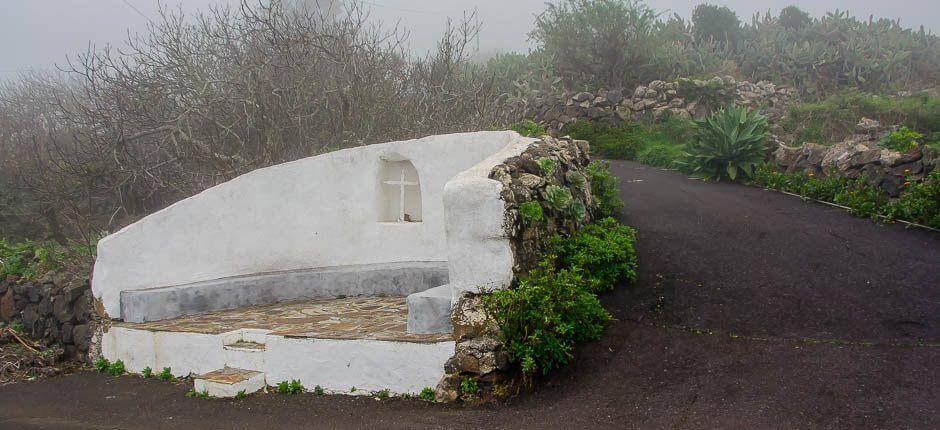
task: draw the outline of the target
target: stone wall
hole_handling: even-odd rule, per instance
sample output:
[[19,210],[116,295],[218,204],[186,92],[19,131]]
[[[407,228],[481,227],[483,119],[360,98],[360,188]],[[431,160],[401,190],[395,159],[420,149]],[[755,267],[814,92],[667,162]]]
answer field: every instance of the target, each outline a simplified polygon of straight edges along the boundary
[[[558,139],[544,136],[519,155],[508,159],[491,169],[490,178],[502,183],[501,199],[505,204],[504,233],[510,240],[514,260],[513,273],[516,279],[533,268],[541,257],[549,238],[554,235],[570,233],[593,219],[590,209],[593,203],[588,175],[585,170],[590,161],[587,142],[564,138]],[[499,395],[516,374],[512,372],[508,353],[502,343],[498,327],[487,317],[483,304],[483,292],[471,292],[456,298],[452,314],[453,334],[456,342],[455,354],[445,365],[446,375],[438,385],[436,392],[439,400],[452,402],[460,396],[459,387],[462,380],[468,377],[476,379],[483,392]],[[579,220],[570,210],[559,210],[543,207],[543,220],[536,223],[526,221],[520,214],[519,208],[524,202],[546,200],[548,187],[552,184],[567,188],[571,192],[572,205],[583,205],[587,209]],[[538,162],[546,159],[551,160],[553,168],[547,171]]]
[[99,326],[99,318],[95,311],[94,302],[88,279],[72,279],[67,275],[54,272],[49,272],[38,281],[20,281],[10,276],[0,282],[0,320],[7,322],[19,321],[27,334],[46,348],[57,344],[62,348],[66,358],[85,359],[90,349],[95,350],[92,340]]
[[798,173],[818,175],[834,174],[840,177],[850,178],[865,177],[871,185],[882,188],[890,197],[898,196],[904,182],[915,182],[923,180],[932,170],[940,168],[940,151],[925,146],[921,146],[905,154],[880,147],[879,143],[885,135],[897,127],[884,127],[877,121],[863,118],[856,127],[856,134],[849,136],[841,142],[827,146],[814,143],[806,143],[798,147],[780,145],[773,155],[773,161],[779,170],[789,173]]
[[701,118],[717,107],[733,103],[742,106],[763,107],[763,113],[773,119],[786,114],[786,108],[796,95],[795,91],[788,87],[779,87],[767,81],[753,83],[746,81],[737,82],[731,75],[707,80],[685,79],[669,82],[657,80],[633,89],[618,89],[559,94],[537,93],[522,107],[522,116],[544,124],[549,131],[559,131],[565,124],[582,119],[595,121],[610,120],[636,120],[648,115],[657,121],[666,113],[685,118]]

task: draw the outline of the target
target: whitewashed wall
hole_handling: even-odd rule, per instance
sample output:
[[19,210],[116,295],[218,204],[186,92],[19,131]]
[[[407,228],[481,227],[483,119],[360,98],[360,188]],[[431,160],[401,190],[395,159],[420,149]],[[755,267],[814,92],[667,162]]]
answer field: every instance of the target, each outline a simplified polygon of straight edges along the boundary
[[[447,135],[347,149],[254,171],[212,188],[151,215],[100,241],[93,279],[93,294],[102,300],[106,313],[113,318],[120,318],[120,292],[188,283],[254,273],[344,265],[412,261],[446,261],[448,256],[445,234],[445,213],[442,201],[445,183],[460,172],[470,168],[514,142],[526,141],[513,132],[479,132]],[[384,156],[408,158],[418,171],[422,192],[422,223],[379,223],[379,170]],[[495,203],[491,202],[492,210],[457,217],[468,221],[495,211]],[[462,256],[481,250],[479,246],[451,256]],[[462,208],[473,209],[463,202]]]

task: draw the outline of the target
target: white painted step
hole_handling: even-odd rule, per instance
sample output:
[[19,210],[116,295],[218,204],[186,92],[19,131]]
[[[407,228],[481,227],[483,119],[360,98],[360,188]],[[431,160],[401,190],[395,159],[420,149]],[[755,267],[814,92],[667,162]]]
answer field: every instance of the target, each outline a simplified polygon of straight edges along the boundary
[[229,367],[262,372],[264,369],[265,340],[268,330],[240,329],[222,334],[223,348],[223,354],[226,367]]
[[211,397],[228,398],[236,397],[238,393],[243,392],[246,394],[257,392],[265,387],[265,378],[262,372],[237,368],[226,367],[201,375],[196,376],[194,379],[194,390],[199,393],[207,392]]

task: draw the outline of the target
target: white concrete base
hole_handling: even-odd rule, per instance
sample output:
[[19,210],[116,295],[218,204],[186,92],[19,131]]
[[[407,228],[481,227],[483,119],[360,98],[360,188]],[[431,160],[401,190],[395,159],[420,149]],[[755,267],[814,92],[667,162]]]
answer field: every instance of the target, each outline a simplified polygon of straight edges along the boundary
[[265,387],[265,378],[262,372],[239,369],[225,368],[212,373],[195,377],[194,380],[194,391],[198,393],[207,393],[210,397],[229,398],[236,397],[239,393],[250,394],[259,391]]
[[[275,386],[279,382],[297,379],[309,390],[318,385],[329,393],[364,394],[385,389],[395,394],[416,394],[426,387],[434,387],[444,374],[444,364],[454,353],[455,341],[424,343],[368,340],[344,340],[305,338],[290,338],[254,330],[241,330],[220,334],[173,332],[158,332],[120,327],[111,327],[102,337],[102,354],[109,360],[123,360],[128,371],[136,373],[148,366],[156,373],[169,366],[173,375],[179,377],[205,374],[226,367],[260,371],[266,385]],[[235,345],[239,341],[261,344],[263,348],[245,348]]]

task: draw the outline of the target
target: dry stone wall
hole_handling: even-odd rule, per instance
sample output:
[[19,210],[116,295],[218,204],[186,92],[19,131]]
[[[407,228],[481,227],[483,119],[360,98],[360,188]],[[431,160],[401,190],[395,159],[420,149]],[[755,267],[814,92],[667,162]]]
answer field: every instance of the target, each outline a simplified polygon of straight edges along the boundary
[[92,340],[98,330],[100,318],[96,312],[88,279],[73,279],[66,275],[50,271],[38,281],[21,281],[12,276],[0,281],[0,320],[7,322],[19,321],[27,334],[45,347],[56,345],[61,347],[66,358],[75,358],[84,359],[94,347]]
[[890,197],[898,197],[904,182],[920,182],[933,170],[940,168],[940,151],[926,146],[920,146],[906,153],[902,153],[881,147],[879,143],[897,127],[884,127],[877,121],[863,118],[856,127],[856,134],[849,136],[841,142],[827,146],[814,143],[805,143],[801,147],[780,145],[773,155],[773,161],[779,170],[789,173],[798,173],[818,175],[826,175],[833,174],[840,177],[851,178],[865,177],[870,184],[882,188]]
[[[571,209],[571,205],[591,208],[593,202],[587,167],[590,162],[588,142],[544,136],[518,156],[509,159],[491,169],[490,178],[502,183],[501,199],[505,202],[504,230],[510,241],[514,258],[513,274],[516,279],[534,268],[546,248],[548,239],[556,234],[568,234],[593,219],[589,208],[582,213]],[[454,401],[460,396],[460,382],[465,378],[474,378],[483,391],[498,395],[514,380],[508,352],[502,342],[498,326],[485,313],[483,302],[484,291],[464,295],[457,299],[452,314],[453,334],[456,342],[455,354],[445,365],[446,374],[435,391],[440,401]],[[556,209],[544,204],[542,220],[537,223],[529,222],[520,214],[520,206],[526,202],[547,200],[552,185],[570,190],[571,200],[566,209]]]
[[548,130],[557,132],[566,124],[582,119],[596,121],[637,120],[647,116],[657,120],[668,114],[684,118],[701,118],[717,107],[734,103],[741,106],[762,107],[764,113],[773,119],[785,115],[787,107],[797,94],[792,88],[779,86],[767,81],[753,83],[746,81],[736,81],[731,75],[707,80],[685,79],[669,82],[659,80],[631,89],[617,89],[557,94],[538,92],[524,104],[522,116],[545,125]]

